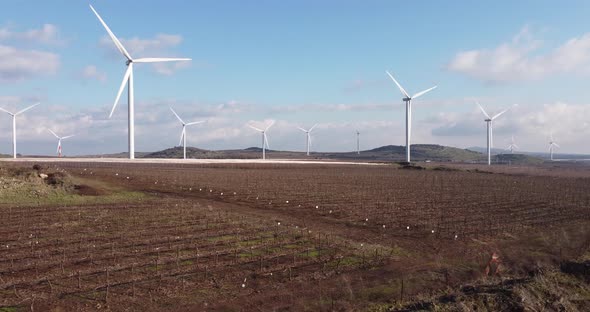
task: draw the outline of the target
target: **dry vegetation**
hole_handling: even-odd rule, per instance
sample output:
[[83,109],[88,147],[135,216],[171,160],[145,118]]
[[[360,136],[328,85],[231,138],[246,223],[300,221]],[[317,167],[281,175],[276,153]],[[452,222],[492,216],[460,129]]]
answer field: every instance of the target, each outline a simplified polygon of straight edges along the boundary
[[[8,194],[27,194],[32,189],[47,189],[47,193],[0,198],[0,311],[64,309],[83,310],[312,310],[471,310],[475,307],[491,310],[517,310],[527,307],[584,311],[590,306],[589,274],[577,266],[587,262],[590,239],[590,177],[493,174],[443,169],[415,170],[392,166],[233,165],[206,166],[63,163],[37,170],[2,167],[1,178]],[[493,252],[500,254],[501,264],[497,276],[484,276],[483,271]],[[39,173],[51,175],[55,180],[39,178]]]

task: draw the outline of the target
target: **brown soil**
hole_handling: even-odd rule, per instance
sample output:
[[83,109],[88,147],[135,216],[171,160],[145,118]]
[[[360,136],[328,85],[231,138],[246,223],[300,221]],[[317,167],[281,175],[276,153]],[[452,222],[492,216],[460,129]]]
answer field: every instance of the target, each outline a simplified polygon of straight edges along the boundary
[[[488,307],[513,310],[519,308],[515,287],[507,288],[506,282],[525,286],[540,271],[584,254],[590,244],[590,178],[560,173],[549,180],[542,174],[517,175],[505,174],[486,174],[461,170],[398,170],[390,167],[257,165],[209,166],[59,163],[59,167],[75,177],[94,180],[120,189],[141,191],[152,195],[148,200],[123,202],[113,205],[9,207],[0,209],[0,307],[75,310],[216,310],[220,311],[281,310],[301,311],[336,310],[432,309],[433,305],[474,302],[491,294],[498,300]],[[501,256],[500,276],[483,276],[484,269],[494,251]],[[80,184],[75,191],[80,195],[99,196],[108,191]],[[497,279],[506,280],[499,287]]]

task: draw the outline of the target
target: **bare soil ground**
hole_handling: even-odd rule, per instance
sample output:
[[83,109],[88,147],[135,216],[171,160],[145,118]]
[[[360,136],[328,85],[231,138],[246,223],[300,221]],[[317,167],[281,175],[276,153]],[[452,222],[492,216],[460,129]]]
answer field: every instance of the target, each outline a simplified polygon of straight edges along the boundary
[[[531,167],[514,173],[505,168],[488,170],[464,167],[412,170],[392,165],[375,166],[276,164],[158,164],[58,162],[44,164],[38,172],[63,174],[56,180],[65,182],[47,200],[41,195],[0,197],[0,311],[25,310],[180,310],[247,311],[450,310],[511,310],[536,309],[584,311],[589,308],[590,288],[585,264],[590,260],[590,171]],[[59,183],[48,185],[31,172],[32,163],[4,165],[0,173],[6,181],[22,181],[13,170],[25,171],[29,184],[55,189]],[[484,274],[493,252],[500,257]]]

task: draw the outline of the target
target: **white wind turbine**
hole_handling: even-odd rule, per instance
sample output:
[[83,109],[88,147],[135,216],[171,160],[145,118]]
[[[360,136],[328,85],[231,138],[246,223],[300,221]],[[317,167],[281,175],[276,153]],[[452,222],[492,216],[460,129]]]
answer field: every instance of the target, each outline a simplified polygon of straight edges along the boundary
[[519,148],[516,144],[514,138],[514,136],[511,137],[511,142],[509,146],[506,148],[511,151],[509,152],[512,154],[514,153],[512,152],[516,149],[520,149]]
[[551,160],[553,161],[553,156],[554,148],[560,148],[560,146],[554,141],[552,133],[550,133],[549,147],[550,159]]
[[192,59],[188,58],[143,58],[133,59],[121,43],[93,7],[90,4],[90,7],[101,23],[104,27],[117,48],[126,59],[126,63],[127,69],[124,75],[122,83],[120,87],[109,117],[111,118],[125,86],[127,83],[128,89],[128,139],[129,159],[134,159],[135,148],[134,139],[134,100],[133,77],[133,63],[151,63],[177,61],[188,61]]
[[13,140],[12,138],[13,146],[13,158],[17,158],[16,155],[17,155],[16,150],[16,116],[23,113],[28,110],[40,104],[41,103],[37,103],[30,106],[15,113],[12,113],[0,107],[0,111],[1,110],[7,113],[12,116],[12,128]]
[[313,130],[318,124],[314,124],[309,130],[306,130],[300,127],[298,127],[298,129],[306,133],[306,147],[307,151],[306,155],[309,156],[310,154],[310,148],[312,144],[311,139],[311,133]]
[[491,150],[493,146],[493,121],[506,112],[510,109],[510,107],[498,113],[492,117],[490,117],[480,104],[477,101],[476,103],[486,118],[484,121],[486,121],[487,125],[487,164],[491,166]]
[[63,139],[64,140],[74,136],[75,135],[71,135],[63,137],[58,136],[57,134],[50,129],[48,129],[58,140],[57,151],[58,157],[62,157],[62,147],[61,143]]
[[274,119],[264,130],[262,129],[260,129],[251,125],[247,125],[251,128],[257,131],[261,132],[262,136],[262,155],[263,155],[262,159],[265,160],[266,158],[265,153],[266,155],[266,148],[270,148],[268,143],[268,139],[266,133],[271,126],[275,123]]
[[401,92],[404,97],[403,100],[406,104],[406,162],[410,163],[411,157],[410,158],[411,136],[411,116],[412,114],[411,101],[429,92],[438,87],[436,86],[432,87],[423,91],[419,92],[412,96],[409,95],[404,89],[390,73],[387,70],[386,72],[389,76],[397,86]]
[[182,143],[183,149],[183,159],[186,159],[186,126],[188,126],[198,124],[205,122],[206,121],[201,121],[185,123],[174,110],[173,110],[171,106],[170,109],[176,117],[182,124],[182,130],[179,145],[181,145]]

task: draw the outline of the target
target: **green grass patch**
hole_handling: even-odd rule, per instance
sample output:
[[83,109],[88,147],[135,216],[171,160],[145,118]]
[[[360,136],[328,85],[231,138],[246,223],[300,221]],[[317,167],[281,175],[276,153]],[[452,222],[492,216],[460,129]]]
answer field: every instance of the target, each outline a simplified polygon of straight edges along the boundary
[[183,260],[185,261],[181,261],[180,264],[181,265],[185,266],[190,265],[194,264],[193,263],[193,261],[189,260]]
[[237,237],[234,235],[222,235],[220,236],[215,236],[207,238],[207,241],[212,242],[229,241],[234,239]]
[[308,258],[318,257],[320,253],[319,254],[319,250],[315,249],[314,250],[306,251],[305,251],[299,254],[300,257],[310,257]]

